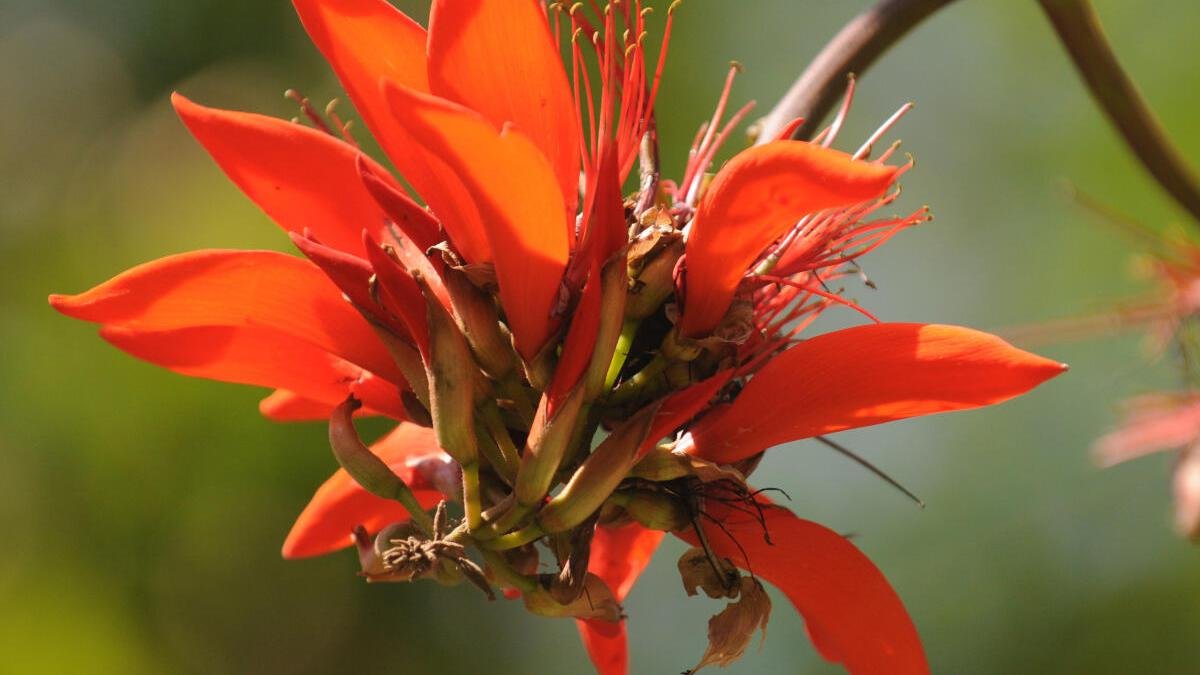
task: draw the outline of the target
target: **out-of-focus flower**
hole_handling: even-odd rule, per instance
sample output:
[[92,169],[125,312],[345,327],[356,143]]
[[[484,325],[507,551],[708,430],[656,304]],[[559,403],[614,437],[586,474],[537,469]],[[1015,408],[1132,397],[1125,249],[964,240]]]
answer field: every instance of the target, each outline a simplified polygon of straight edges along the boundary
[[[318,490],[283,544],[286,557],[312,556],[356,544],[367,579],[499,584],[537,614],[575,617],[597,669],[609,675],[628,671],[621,602],[668,530],[699,548],[735,604],[713,620],[705,665],[738,657],[770,611],[758,578],[778,586],[805,618],[818,651],[856,673],[921,674],[929,669],[913,624],[883,575],[846,538],[768,502],[745,482],[763,451],[780,443],[922,415],[1007,401],[1063,371],[1062,365],[1016,349],[994,336],[954,326],[880,323],[828,284],[857,270],[856,259],[927,214],[872,219],[899,194],[894,182],[908,167],[887,165],[895,147],[868,159],[890,121],[853,155],[831,149],[841,119],[817,142],[775,140],[741,152],[710,176],[717,150],[750,110],[748,105],[725,119],[733,69],[714,116],[698,133],[680,182],[660,179],[654,106],[668,37],[655,65],[646,60],[647,11],[637,1],[568,9],[531,0],[434,0],[428,31],[383,0],[294,0],[302,21],[396,169],[429,207],[419,206],[386,168],[362,154],[336,113],[321,116],[297,95],[314,128],[257,115],[210,109],[175,96],[180,118],[236,184],[286,231],[307,259],[266,251],[200,251],[149,262],[80,295],[50,298],[64,314],[102,324],[101,336],[128,353],[183,374],[274,388],[260,409],[274,420],[330,418],[330,441],[342,468]],[[797,337],[825,308],[841,304],[859,311],[873,323],[802,340]],[[350,417],[354,411],[397,419],[398,427],[369,449],[359,440]],[[443,500],[461,504],[461,520],[450,521]],[[627,195],[622,187],[637,166],[637,188]],[[559,571],[539,574],[541,557]],[[558,57],[569,46],[570,75]]]
[[1200,542],[1200,450],[1200,383],[1197,379],[1198,315],[1200,311],[1200,249],[1188,235],[1176,229],[1156,231],[1080,193],[1072,193],[1079,203],[1106,223],[1130,235],[1141,250],[1135,260],[1137,275],[1151,281],[1154,287],[1147,295],[1117,304],[1114,309],[1087,316],[1067,318],[1022,328],[1009,333],[1023,343],[1091,338],[1124,330],[1139,330],[1145,332],[1145,348],[1151,360],[1158,360],[1171,351],[1178,358],[1185,386],[1179,391],[1148,393],[1123,402],[1122,420],[1116,429],[1096,441],[1091,450],[1097,465],[1107,468],[1154,453],[1175,452],[1172,485],[1175,501],[1175,522],[1179,534]]
[[1105,468],[1156,452],[1175,451],[1176,457],[1173,472],[1172,488],[1175,501],[1175,524],[1180,534],[1194,541],[1200,541],[1200,449],[1200,393],[1192,390],[1170,394],[1150,394],[1125,402],[1126,414],[1119,428],[1098,440],[1093,449],[1097,461]]

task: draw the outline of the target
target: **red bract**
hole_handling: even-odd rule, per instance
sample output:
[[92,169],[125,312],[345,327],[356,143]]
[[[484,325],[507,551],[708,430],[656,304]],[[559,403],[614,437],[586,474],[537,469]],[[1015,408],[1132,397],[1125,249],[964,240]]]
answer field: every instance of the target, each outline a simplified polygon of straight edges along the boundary
[[[147,263],[77,296],[51,296],[52,306],[70,316],[100,324],[103,337],[133,355],[184,374],[273,388],[259,409],[272,420],[330,419],[330,443],[342,468],[317,491],[283,544],[286,558],[318,555],[357,543],[364,574],[373,581],[470,581],[489,593],[498,584],[537,614],[576,617],[588,652],[604,675],[628,672],[626,634],[619,606],[667,531],[697,545],[714,573],[706,591],[732,598],[750,592],[756,625],[770,613],[757,578],[778,586],[804,616],[817,651],[855,673],[894,675],[929,671],[912,622],[881,573],[845,538],[767,502],[745,483],[762,452],[781,443],[914,416],[991,405],[1020,394],[1063,371],[1061,365],[1014,348],[994,336],[951,326],[877,323],[798,340],[821,311],[838,304],[872,316],[829,284],[858,270],[857,259],[927,214],[871,219],[898,196],[895,180],[912,165],[888,166],[895,145],[873,160],[867,156],[890,122],[853,155],[831,149],[840,121],[816,143],[776,139],[737,154],[710,176],[716,153],[751,108],[724,115],[736,71],[731,71],[716,112],[696,137],[682,181],[660,179],[654,106],[667,48],[650,64],[645,51],[647,12],[636,2],[566,9],[529,0],[434,0],[429,32],[382,0],[294,0],[302,21],[400,176],[364,155],[337,116],[324,119],[296,94],[314,128],[256,115],[205,108],[176,95],[178,115],[231,179],[287,232],[305,258],[264,251],[199,251]],[[355,411],[397,419],[397,428],[370,448],[360,441],[350,418]],[[557,574],[538,574],[544,556],[559,567]],[[736,655],[748,636],[727,636]],[[638,188],[622,191],[636,164]],[[570,40],[570,69],[557,57]]]

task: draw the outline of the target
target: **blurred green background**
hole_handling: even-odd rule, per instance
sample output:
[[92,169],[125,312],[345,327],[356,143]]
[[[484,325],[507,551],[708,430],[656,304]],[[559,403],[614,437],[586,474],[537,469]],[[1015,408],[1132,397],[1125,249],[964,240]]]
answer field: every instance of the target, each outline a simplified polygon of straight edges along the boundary
[[[320,425],[280,426],[257,417],[258,391],[175,376],[124,356],[96,339],[93,327],[57,316],[45,305],[48,292],[78,292],[128,267],[165,254],[207,247],[285,247],[286,239],[216,169],[173,116],[166,98],[175,88],[206,104],[293,116],[286,86],[323,101],[342,94],[283,0],[5,0],[0,3],[0,268],[4,272],[0,303],[0,529],[8,542],[0,559],[0,673],[590,673],[570,622],[533,618],[511,603],[486,604],[472,589],[363,585],[351,553],[287,563],[277,553],[293,518],[334,466]],[[1068,375],[1000,408],[903,423],[842,435],[842,440],[886,468],[929,502],[923,512],[856,466],[807,442],[771,453],[756,480],[789,490],[796,512],[850,533],[890,577],[915,618],[937,673],[1197,673],[1200,664],[1200,551],[1176,538],[1170,526],[1166,455],[1101,472],[1088,461],[1088,444],[1113,424],[1117,400],[1175,383],[1170,362],[1149,364],[1136,334],[1038,348],[1074,366]],[[1156,227],[1182,219],[1130,158],[1089,101],[1033,1],[965,0],[929,21],[865,77],[844,144],[850,147],[905,100],[919,104],[896,133],[920,161],[904,181],[908,205],[932,204],[938,220],[896,238],[865,264],[880,290],[853,293],[886,320],[941,321],[992,329],[1097,310],[1147,288],[1130,275],[1130,244],[1063,197],[1062,179]],[[867,2],[827,0],[687,0],[680,11],[660,111],[668,170],[678,173],[691,132],[709,114],[730,58],[747,66],[734,95],[769,107],[826,39]],[[1187,156],[1200,152],[1199,7],[1193,0],[1097,0],[1098,8],[1123,59]],[[634,673],[678,673],[703,651],[705,620],[721,605],[682,596],[673,561],[683,547],[671,542],[628,601]],[[780,600],[764,646],[728,673],[835,673],[806,643],[800,619]],[[422,17],[425,1],[401,3]]]

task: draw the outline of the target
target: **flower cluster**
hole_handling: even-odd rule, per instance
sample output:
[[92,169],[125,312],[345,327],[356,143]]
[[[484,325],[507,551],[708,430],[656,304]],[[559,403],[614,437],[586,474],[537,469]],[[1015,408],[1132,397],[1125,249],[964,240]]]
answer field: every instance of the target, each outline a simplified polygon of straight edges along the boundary
[[[301,20],[394,167],[427,206],[420,206],[390,170],[363,154],[336,114],[323,117],[301,100],[312,126],[173,100],[182,121],[234,182],[287,232],[304,258],[271,251],[206,250],[168,257],[132,269],[82,294],[50,298],[63,314],[101,324],[102,337],[134,356],[184,374],[272,388],[260,411],[275,420],[329,419],[329,441],[342,468],[320,487],[286,539],[283,555],[303,558],[355,545],[367,580],[472,582],[491,596],[496,585],[537,614],[574,617],[599,672],[626,673],[626,634],[621,602],[667,532],[694,546],[678,563],[687,590],[733,601],[709,623],[709,647],[697,667],[734,661],[770,614],[762,581],[778,587],[803,615],[818,652],[856,673],[923,673],[929,670],[913,624],[885,577],[846,538],[774,504],[747,483],[764,451],[782,443],[909,417],[996,404],[1061,373],[1062,365],[1014,348],[995,336],[954,326],[882,323],[829,285],[858,271],[857,258],[926,216],[874,217],[897,196],[896,180],[908,167],[887,164],[896,146],[869,158],[886,126],[853,155],[831,149],[841,120],[815,142],[764,138],[711,173],[717,151],[750,109],[725,114],[733,70],[714,116],[698,133],[680,181],[660,177],[655,106],[673,12],[668,11],[660,56],[649,60],[645,46],[649,13],[638,0],[568,8],[528,0],[433,0],[428,31],[383,0],[294,0]],[[822,310],[840,303],[871,319],[866,325],[799,339]],[[395,429],[368,447],[354,430],[354,414],[391,417]]]
[[[1194,541],[1200,541],[1200,381],[1197,369],[1200,305],[1200,248],[1187,237],[1169,233],[1157,233],[1138,227],[1139,241],[1147,247],[1143,269],[1156,282],[1157,288],[1151,299],[1122,307],[1101,317],[1099,323],[1106,327],[1138,326],[1146,330],[1150,349],[1156,357],[1173,345],[1177,350],[1184,374],[1184,386],[1176,391],[1145,394],[1124,403],[1124,418],[1119,428],[1099,439],[1093,447],[1094,458],[1101,466],[1108,467],[1157,452],[1175,451],[1176,456],[1172,476],[1176,528],[1180,534]],[[1098,321],[1094,318],[1081,323],[1095,325]]]

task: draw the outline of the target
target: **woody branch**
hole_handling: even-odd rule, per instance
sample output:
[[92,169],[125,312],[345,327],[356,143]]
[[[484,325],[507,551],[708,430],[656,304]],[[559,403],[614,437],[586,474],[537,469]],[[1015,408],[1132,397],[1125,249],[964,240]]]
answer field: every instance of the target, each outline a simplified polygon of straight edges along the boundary
[[[1131,80],[1119,64],[1089,0],[1038,0],[1092,95],[1121,135],[1132,152],[1166,192],[1200,222],[1200,184]],[[847,77],[853,73],[861,73],[919,23],[955,0],[880,0],[877,4],[853,19],[822,50],[775,107],[761,122],[758,142],[767,142],[779,134],[792,119],[804,118],[805,122],[794,131],[793,138],[809,139],[843,93]]]

